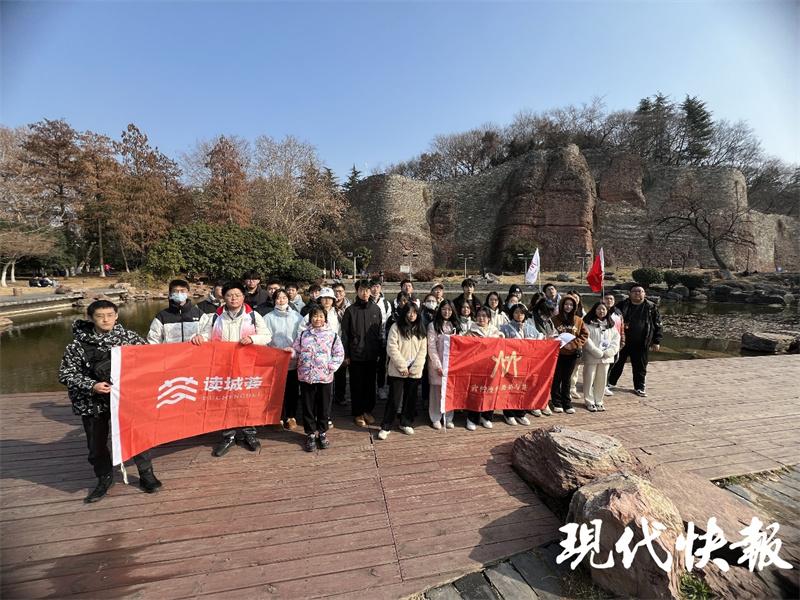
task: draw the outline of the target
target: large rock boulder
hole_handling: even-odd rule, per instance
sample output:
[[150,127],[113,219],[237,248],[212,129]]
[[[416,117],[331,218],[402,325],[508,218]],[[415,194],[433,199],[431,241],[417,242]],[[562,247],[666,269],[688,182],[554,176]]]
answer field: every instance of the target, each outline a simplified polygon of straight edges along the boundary
[[766,333],[753,333],[747,332],[742,335],[741,345],[742,349],[758,352],[771,354],[787,352],[797,337],[793,335]]
[[0,331],[3,331],[12,327],[13,323],[11,319],[6,317],[0,317]]
[[637,468],[639,463],[616,438],[601,434],[559,426],[553,426],[547,429],[537,429],[518,438],[514,443],[512,453],[512,464],[523,479],[539,488],[548,496],[555,499],[563,499],[580,487],[596,479],[624,468]]
[[[595,481],[578,489],[572,498],[567,519],[567,523],[590,524],[593,519],[599,519],[602,523],[599,534],[599,554],[595,559],[598,564],[604,562],[611,552],[614,557],[614,565],[606,569],[592,568],[591,575],[593,582],[621,597],[649,598],[680,598],[680,577],[685,568],[683,553],[675,551],[675,546],[678,536],[684,533],[683,521],[674,503],[648,481],[634,474],[619,472]],[[633,546],[645,537],[641,517],[647,518],[651,532],[652,523],[656,521],[667,527],[652,543],[656,555],[670,567],[667,572],[653,559],[646,547],[639,547],[628,569],[623,564],[621,555],[615,552],[615,545],[628,527],[634,535],[629,546]]]

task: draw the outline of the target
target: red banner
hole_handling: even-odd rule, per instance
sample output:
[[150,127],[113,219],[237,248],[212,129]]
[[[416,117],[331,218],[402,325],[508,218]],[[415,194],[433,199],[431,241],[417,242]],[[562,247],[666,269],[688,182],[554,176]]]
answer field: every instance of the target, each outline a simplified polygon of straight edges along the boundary
[[134,455],[164,443],[222,429],[279,423],[290,356],[287,352],[268,347],[224,342],[213,342],[197,346],[186,343],[116,347],[112,349],[111,423],[113,464],[120,464]]
[[446,340],[442,397],[445,411],[464,409],[474,411],[483,411],[503,409],[518,409],[525,410],[542,409],[548,404],[551,386],[560,346],[559,340],[534,340],[451,336]]

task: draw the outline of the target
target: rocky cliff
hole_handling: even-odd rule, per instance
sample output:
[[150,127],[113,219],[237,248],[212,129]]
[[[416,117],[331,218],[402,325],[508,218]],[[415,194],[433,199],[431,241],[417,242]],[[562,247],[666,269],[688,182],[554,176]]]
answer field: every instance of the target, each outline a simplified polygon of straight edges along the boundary
[[[724,209],[748,205],[745,180],[738,170],[725,168],[649,166],[636,156],[589,151],[582,152],[574,145],[553,150],[531,152],[479,175],[428,184],[395,175],[378,175],[367,178],[357,187],[352,207],[359,212],[365,226],[361,242],[373,250],[373,269],[396,270],[413,259],[402,255],[417,252],[413,269],[459,266],[459,254],[475,254],[475,266],[499,270],[505,250],[516,242],[532,242],[539,246],[545,270],[575,268],[578,263],[577,255],[603,246],[608,266],[716,267],[709,249],[700,236],[688,230],[666,238],[667,226],[659,222],[671,205],[692,195],[701,198],[705,205]],[[732,268],[771,271],[778,265],[786,269],[800,269],[800,220],[787,216],[753,212],[745,227],[757,244],[754,248],[723,246],[719,252]]]

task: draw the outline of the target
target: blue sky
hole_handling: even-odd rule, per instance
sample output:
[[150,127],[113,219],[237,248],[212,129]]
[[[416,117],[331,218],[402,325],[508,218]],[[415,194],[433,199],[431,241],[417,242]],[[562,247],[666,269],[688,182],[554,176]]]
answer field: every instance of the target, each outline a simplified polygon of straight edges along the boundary
[[79,130],[88,129],[116,136],[133,121],[168,155],[176,157],[199,140],[230,133],[251,139],[265,133],[276,137],[291,134],[315,144],[323,160],[343,177],[352,163],[365,172],[424,151],[433,135],[463,130],[491,121],[505,126],[521,108],[542,110],[602,96],[610,109],[634,108],[639,98],[660,90],[680,100],[686,93],[704,98],[717,118],[749,121],[769,154],[800,163],[800,2],[760,1],[648,2],[279,2],[1,2],[2,95],[0,122],[11,127],[47,118],[64,118]]

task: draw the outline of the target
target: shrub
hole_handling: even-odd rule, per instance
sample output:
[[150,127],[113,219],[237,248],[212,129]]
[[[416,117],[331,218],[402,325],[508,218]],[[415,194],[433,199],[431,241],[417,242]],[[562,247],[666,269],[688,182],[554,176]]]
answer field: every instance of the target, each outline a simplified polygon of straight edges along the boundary
[[664,281],[667,285],[669,291],[680,282],[681,273],[677,271],[668,270],[663,272]]
[[284,271],[276,275],[283,281],[294,281],[300,283],[313,283],[320,279],[322,275],[321,269],[309,261],[304,259],[298,259],[291,262]]
[[399,282],[408,277],[408,274],[402,273],[395,271],[384,271],[384,282]]
[[697,274],[685,273],[681,273],[678,281],[691,291],[703,286],[705,282],[703,275]]
[[136,270],[129,273],[127,272],[122,272],[118,274],[117,278],[120,283],[127,283],[135,288],[144,289],[166,288],[166,282],[158,280],[152,273],[144,271]]
[[417,281],[428,282],[433,281],[436,277],[436,273],[434,269],[420,269],[413,274],[413,278]]
[[647,289],[650,285],[664,281],[664,273],[660,270],[653,268],[644,267],[633,271],[632,276],[635,282],[641,285]]

